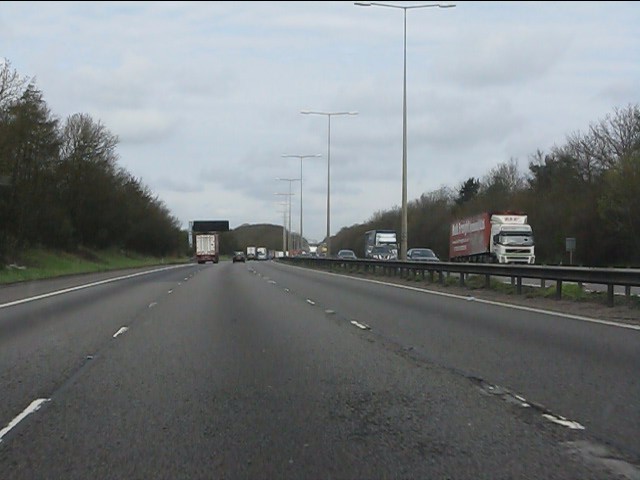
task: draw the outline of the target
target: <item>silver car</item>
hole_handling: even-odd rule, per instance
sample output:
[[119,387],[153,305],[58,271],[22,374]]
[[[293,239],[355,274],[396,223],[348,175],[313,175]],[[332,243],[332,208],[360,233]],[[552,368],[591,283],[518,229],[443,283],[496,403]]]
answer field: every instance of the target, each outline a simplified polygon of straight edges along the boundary
[[353,250],[343,249],[338,252],[337,257],[343,259],[357,259],[357,257]]

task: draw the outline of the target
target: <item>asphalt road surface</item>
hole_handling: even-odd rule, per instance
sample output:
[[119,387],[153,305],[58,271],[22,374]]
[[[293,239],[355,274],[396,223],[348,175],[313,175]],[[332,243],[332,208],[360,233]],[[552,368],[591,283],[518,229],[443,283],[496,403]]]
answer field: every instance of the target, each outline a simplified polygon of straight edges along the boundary
[[119,273],[0,288],[0,479],[401,479],[636,479],[640,478],[640,331],[631,325],[606,325],[417,291],[413,289],[301,269],[273,262],[221,263],[214,265],[187,265],[110,281]]

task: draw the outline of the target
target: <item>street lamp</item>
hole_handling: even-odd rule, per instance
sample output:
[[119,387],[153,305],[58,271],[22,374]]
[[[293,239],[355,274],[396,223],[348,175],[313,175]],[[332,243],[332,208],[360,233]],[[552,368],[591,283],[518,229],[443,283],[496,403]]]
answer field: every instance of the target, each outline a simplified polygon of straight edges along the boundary
[[[288,238],[289,240],[289,235],[284,233],[287,229],[286,224],[286,217],[285,219],[285,223],[283,227],[283,249],[286,253],[289,249],[289,245]],[[286,210],[290,210],[290,199],[292,194],[290,193],[274,193],[274,195],[281,196],[288,196],[289,198],[288,202],[286,202],[285,214],[286,216]],[[290,218],[290,214],[289,212],[289,216]]]
[[300,249],[304,248],[303,247],[303,209],[302,196],[303,192],[302,190],[303,176],[302,172],[303,168],[303,159],[308,158],[321,157],[321,154],[304,155],[288,154],[283,154],[282,157],[294,157],[300,159],[300,219],[299,223],[300,243]]
[[285,208],[282,209],[283,219],[282,249],[283,255],[286,250],[286,236],[287,214],[287,209],[288,203],[286,202],[281,202],[277,204]]
[[291,218],[291,197],[293,196],[291,184],[295,181],[298,181],[299,179],[280,178],[276,178],[276,180],[285,181],[289,181],[289,194],[288,192],[289,200],[289,222],[288,228],[289,226],[288,248],[287,251],[292,250],[292,241]]
[[330,257],[330,183],[330,149],[331,127],[331,116],[346,115],[356,115],[359,113],[354,111],[344,112],[332,112],[312,111],[304,110],[299,113],[307,115],[325,115],[328,119],[328,133],[327,166],[327,209],[326,232],[326,241],[327,251],[326,255]]
[[442,8],[449,8],[457,6],[455,5],[431,4],[425,4],[406,6],[392,4],[373,2],[353,2],[357,6],[375,6],[404,9],[404,66],[403,89],[403,145],[402,168],[402,202],[400,259],[406,261],[406,256],[408,243],[407,236],[407,140],[407,112],[406,89],[406,20],[407,10],[411,9],[435,7]]

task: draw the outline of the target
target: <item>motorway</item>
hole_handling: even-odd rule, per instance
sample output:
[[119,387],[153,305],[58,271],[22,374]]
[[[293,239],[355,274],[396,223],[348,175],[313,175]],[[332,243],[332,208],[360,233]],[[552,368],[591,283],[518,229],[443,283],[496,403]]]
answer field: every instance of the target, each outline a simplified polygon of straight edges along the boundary
[[416,479],[640,479],[640,328],[632,325],[603,324],[423,291],[414,288],[308,270],[271,261],[180,266],[154,270],[73,277],[0,288],[0,478],[13,479]]

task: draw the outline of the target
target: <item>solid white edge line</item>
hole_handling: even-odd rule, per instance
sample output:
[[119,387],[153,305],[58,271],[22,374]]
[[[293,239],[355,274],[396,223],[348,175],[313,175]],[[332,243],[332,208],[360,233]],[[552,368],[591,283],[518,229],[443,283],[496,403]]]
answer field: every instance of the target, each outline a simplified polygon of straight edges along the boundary
[[128,327],[124,326],[123,325],[113,336],[113,338],[115,338],[124,333],[127,331],[128,331]]
[[67,293],[83,289],[110,283],[139,276],[146,275],[176,268],[179,268],[192,265],[190,264],[167,267],[159,269],[136,273],[124,276],[104,280],[87,284],[81,285],[47,293],[10,302],[4,304],[0,304],[0,309],[18,305]]
[[[504,307],[536,313],[557,316],[580,321],[633,330],[640,331],[640,325],[626,324],[617,322],[586,317],[570,314],[511,304],[481,299],[474,297],[475,302]],[[469,296],[465,296],[408,286],[368,279],[353,277],[336,273],[325,272],[292,265],[287,265],[288,267],[297,268],[318,273],[329,275],[335,275],[353,280],[395,287],[419,292],[464,300],[468,300]]]
[[50,399],[41,398],[35,400],[24,410],[9,423],[4,429],[0,430],[0,444],[2,441],[3,437],[24,419],[24,418],[38,410],[44,402],[50,401]]

